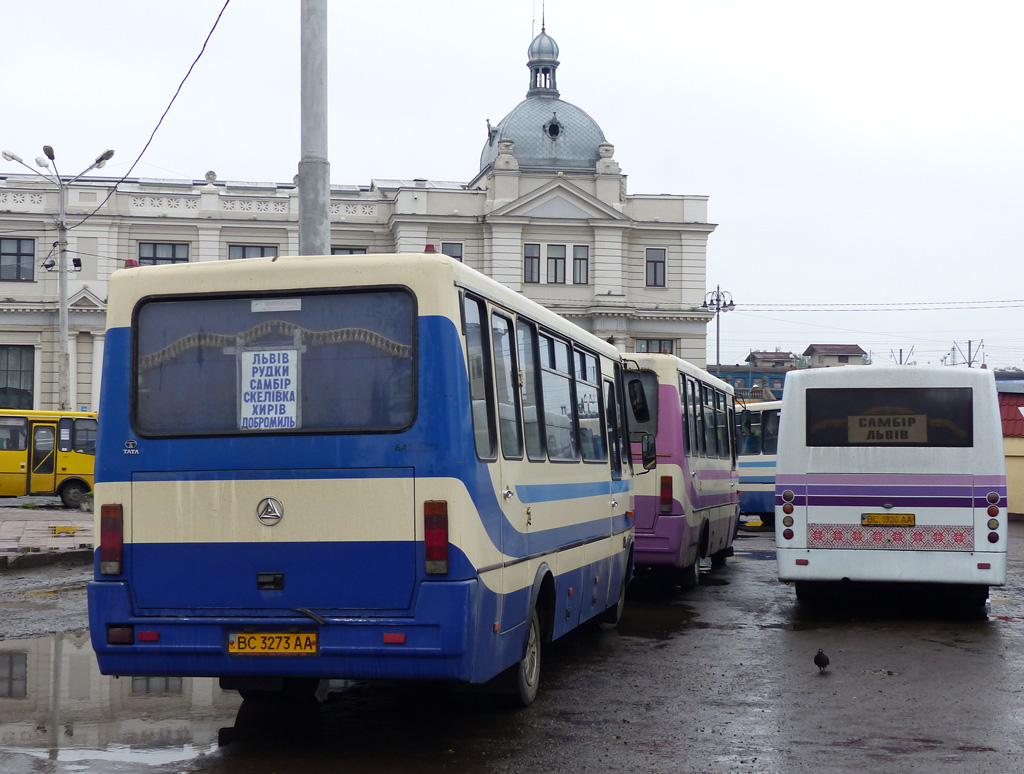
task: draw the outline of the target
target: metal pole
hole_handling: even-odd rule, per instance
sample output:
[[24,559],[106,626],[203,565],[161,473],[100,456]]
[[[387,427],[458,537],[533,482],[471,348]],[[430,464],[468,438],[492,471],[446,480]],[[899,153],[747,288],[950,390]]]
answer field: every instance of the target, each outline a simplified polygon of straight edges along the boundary
[[58,394],[60,410],[65,411],[70,409],[69,319],[68,298],[67,239],[66,201],[67,185],[58,175],[59,199],[58,234],[57,246],[59,310]]
[[301,255],[330,255],[330,167],[328,159],[328,96],[327,92],[328,62],[327,0],[302,0],[301,11],[300,57],[301,61],[301,157],[298,167],[299,209],[299,251]]
[[720,377],[720,327],[721,299],[720,286],[716,284],[716,294],[715,298],[716,308],[716,376]]

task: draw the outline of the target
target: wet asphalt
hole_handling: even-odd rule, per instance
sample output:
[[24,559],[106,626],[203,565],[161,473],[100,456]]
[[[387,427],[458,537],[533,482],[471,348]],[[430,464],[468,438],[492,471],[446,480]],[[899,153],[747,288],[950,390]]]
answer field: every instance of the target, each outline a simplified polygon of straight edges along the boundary
[[[338,685],[323,704],[284,708],[244,702],[209,679],[116,679],[98,675],[85,628],[84,588],[89,566],[50,567],[0,574],[0,617],[32,625],[61,610],[60,633],[0,639],[0,666],[26,663],[24,696],[6,696],[0,669],[0,771],[90,774],[199,772],[219,774],[353,772],[819,772],[947,772],[1024,770],[1020,704],[1024,693],[1024,524],[1011,524],[1009,583],[992,591],[988,608],[971,608],[939,594],[907,594],[891,588],[833,598],[814,605],[798,602],[791,587],[777,582],[772,535],[744,531],[726,568],[702,571],[700,587],[689,591],[665,590],[638,578],[630,590],[626,612],[616,631],[587,626],[551,645],[543,654],[541,693],[527,710],[511,710],[492,696],[430,684],[364,682]],[[820,647],[831,662],[823,674],[812,660]]]

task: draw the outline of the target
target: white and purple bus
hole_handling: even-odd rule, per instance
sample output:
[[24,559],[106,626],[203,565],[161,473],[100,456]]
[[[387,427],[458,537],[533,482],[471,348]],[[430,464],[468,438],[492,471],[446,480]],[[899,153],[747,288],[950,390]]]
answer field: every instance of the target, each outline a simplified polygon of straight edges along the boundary
[[[640,434],[656,436],[657,469],[634,478],[636,561],[638,572],[648,572],[664,583],[691,587],[698,584],[701,561],[709,557],[713,568],[723,565],[731,554],[739,522],[737,460],[734,433],[735,422],[734,391],[730,385],[682,359],[667,354],[632,354],[624,356],[634,457],[638,462]],[[647,401],[633,400],[641,393]]]
[[798,371],[788,374],[782,409],[776,475],[776,538],[779,581],[795,582],[797,598],[808,598],[826,582],[891,582],[961,586],[979,603],[987,599],[989,587],[1005,583],[1007,538],[1007,496],[1003,441],[994,378],[990,371],[967,367],[847,367]]

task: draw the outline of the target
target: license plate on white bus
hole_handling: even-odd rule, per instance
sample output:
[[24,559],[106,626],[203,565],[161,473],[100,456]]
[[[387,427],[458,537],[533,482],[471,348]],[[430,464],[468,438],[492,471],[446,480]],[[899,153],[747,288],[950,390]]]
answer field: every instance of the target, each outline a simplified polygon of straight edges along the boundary
[[915,514],[895,513],[865,513],[861,515],[861,522],[862,526],[902,526],[911,527],[915,526]]
[[232,655],[250,656],[271,655],[316,655],[318,642],[317,633],[313,632],[287,633],[241,633],[231,632],[228,638],[228,652]]

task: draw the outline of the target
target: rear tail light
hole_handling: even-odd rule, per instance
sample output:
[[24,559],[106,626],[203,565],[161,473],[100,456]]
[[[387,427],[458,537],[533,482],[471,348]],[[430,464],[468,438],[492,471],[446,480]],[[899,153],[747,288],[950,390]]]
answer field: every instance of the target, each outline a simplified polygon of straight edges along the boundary
[[131,645],[135,643],[134,631],[134,627],[130,625],[112,625],[108,626],[107,637],[107,643],[113,645]]
[[671,512],[673,500],[673,484],[671,476],[662,476],[660,482],[660,512],[664,513]]
[[782,507],[782,509],[785,514],[790,514],[794,512],[794,507],[792,503],[786,501]]
[[123,567],[123,509],[121,504],[103,504],[101,508],[100,529],[100,573],[106,575],[121,575]]
[[434,500],[424,502],[424,535],[425,569],[427,574],[447,574],[449,567],[449,543],[447,501],[442,500]]
[[794,531],[788,528],[783,531],[783,538],[787,540],[792,539],[794,535]]

